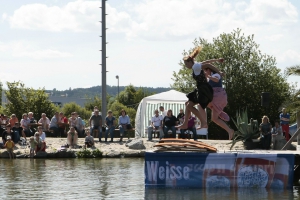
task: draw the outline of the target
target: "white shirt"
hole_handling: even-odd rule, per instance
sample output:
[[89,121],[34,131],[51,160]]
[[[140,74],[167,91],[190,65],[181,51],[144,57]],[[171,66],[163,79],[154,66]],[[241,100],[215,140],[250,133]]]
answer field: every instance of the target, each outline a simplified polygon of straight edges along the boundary
[[200,74],[202,69],[202,63],[198,62],[195,62],[193,66],[192,65],[192,69],[194,73],[196,76]]
[[163,119],[162,115],[154,116],[156,115],[154,115],[151,120],[152,123],[153,121],[153,125],[156,126],[160,126],[161,124],[161,122]]
[[166,115],[167,117],[167,110],[165,110],[161,112],[161,115],[163,119]]

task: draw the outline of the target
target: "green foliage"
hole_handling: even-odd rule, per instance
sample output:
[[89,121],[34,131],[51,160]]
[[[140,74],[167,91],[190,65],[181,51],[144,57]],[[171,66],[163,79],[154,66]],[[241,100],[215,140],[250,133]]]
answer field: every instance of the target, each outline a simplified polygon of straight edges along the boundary
[[76,153],[77,157],[80,158],[97,158],[102,157],[102,152],[98,149],[93,150],[87,149],[82,149]]
[[42,113],[46,113],[47,116],[52,116],[57,109],[58,109],[54,104],[53,105],[49,99],[47,94],[46,94],[44,89],[41,89],[35,90],[31,88],[26,88],[24,84],[20,82],[7,82],[8,89],[5,93],[7,98],[9,102],[5,106],[6,113],[10,115],[14,113],[20,119],[22,118],[22,114],[24,113],[33,112],[36,118],[37,118],[38,120]]
[[124,105],[131,108],[137,109],[139,102],[145,97],[149,96],[153,94],[142,88],[139,88],[137,91],[136,88],[132,85],[130,85],[126,87],[124,91],[120,92],[119,97],[117,100]]
[[5,113],[6,114],[4,107],[0,106],[0,114],[4,114]]
[[256,137],[256,139],[259,135],[259,126],[257,120],[250,120],[250,122],[248,125],[249,120],[248,117],[247,110],[243,111],[240,111],[236,113],[236,120],[232,119],[237,129],[237,130],[234,135],[233,142],[232,140],[232,145],[230,149],[234,146],[236,142],[241,141],[245,142],[246,141],[251,140]]
[[102,107],[102,99],[101,99],[97,96],[96,96],[94,97],[86,103],[85,104],[85,109],[91,111],[93,111],[95,106],[97,106],[100,111]]
[[79,116],[83,119],[89,119],[91,115],[91,112],[80,106],[74,102],[70,102],[72,103],[68,103],[64,104],[62,108],[61,109],[65,116],[69,117],[69,115],[70,117],[72,112],[77,112]]
[[[222,71],[226,73],[226,77],[223,77],[223,84],[228,96],[228,104],[225,110],[230,116],[234,116],[236,110],[243,109],[247,107],[249,114],[255,118],[260,118],[264,115],[268,115],[271,120],[278,119],[278,110],[282,103],[290,96],[289,85],[284,77],[276,66],[276,61],[274,57],[262,53],[259,49],[259,45],[254,40],[254,35],[245,36],[239,28],[231,33],[224,33],[213,39],[211,43],[202,38],[196,39],[194,42],[194,47],[189,50],[189,52],[184,51],[183,56],[188,55],[196,47],[201,46],[204,48],[195,59],[198,61],[202,61],[217,58],[224,58],[224,63],[212,63]],[[192,79],[190,70],[184,67],[182,60],[180,63],[182,67],[178,72],[173,72],[173,88],[186,93],[192,91],[195,87],[195,81]],[[261,92],[271,92],[270,106],[268,109],[261,107]]]
[[0,97],[1,107],[2,105],[2,99],[3,85],[1,81],[0,84],[0,95],[1,93]]
[[113,114],[113,115],[117,120],[117,124],[118,122],[119,117],[121,114],[121,110],[124,109],[129,117],[130,119],[131,124],[134,128],[135,124],[136,109],[135,111],[135,109],[126,107],[126,106],[119,102],[115,101],[116,102],[112,103],[109,109],[112,110]]

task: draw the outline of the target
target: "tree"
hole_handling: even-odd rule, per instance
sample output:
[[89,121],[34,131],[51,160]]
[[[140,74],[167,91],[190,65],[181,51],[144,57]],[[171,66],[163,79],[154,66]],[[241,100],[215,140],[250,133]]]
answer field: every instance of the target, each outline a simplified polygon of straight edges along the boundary
[[72,102],[64,104],[62,108],[61,109],[65,116],[70,117],[72,112],[77,112],[78,114],[81,118],[86,120],[90,118],[91,116],[91,112],[82,107],[74,102]]
[[0,84],[0,95],[1,93],[0,98],[0,102],[1,102],[0,106],[2,106],[2,99],[3,85],[1,81]]
[[[286,107],[290,114],[294,115],[293,116],[291,120],[291,121],[295,120],[294,114],[298,113],[300,110],[300,90],[298,90],[294,89],[293,91],[292,89],[292,94],[291,99],[289,99],[285,102],[284,107]],[[288,67],[286,68],[285,73],[286,76],[297,75],[295,76],[300,76],[300,65],[295,65],[297,66]]]
[[[259,49],[259,45],[254,42],[254,35],[246,36],[242,34],[240,28],[230,33],[224,33],[213,39],[211,43],[202,38],[196,39],[194,42],[194,47],[188,51],[191,52],[195,47],[202,46],[203,48],[199,55],[196,57],[196,61],[202,61],[214,58],[225,58],[225,63],[214,63],[215,66],[226,73],[226,77],[223,78],[223,84],[226,89],[228,97],[228,105],[225,110],[230,116],[235,116],[236,111],[247,108],[249,116],[252,118],[260,119],[263,115],[268,115],[272,119],[278,119],[278,110],[279,108],[286,98],[290,96],[289,85],[276,66],[276,59],[273,57],[262,53]],[[190,75],[190,71],[186,69],[181,60],[180,64],[182,67],[178,73],[174,72],[172,80],[174,81],[172,87],[178,90],[186,93],[192,91],[195,87],[195,82]],[[261,107],[261,92],[271,92],[270,108],[265,108]],[[183,55],[185,56],[190,54],[184,50]]]
[[102,105],[102,99],[101,99],[97,96],[93,97],[92,99],[85,103],[85,109],[91,111],[93,111],[95,106],[97,106],[100,111],[101,111]]
[[20,82],[7,82],[8,89],[5,93],[8,100],[8,103],[5,105],[7,114],[16,114],[16,116],[20,119],[22,118],[22,114],[24,113],[33,112],[36,118],[40,117],[42,113],[46,113],[47,116],[53,116],[54,112],[58,110],[58,109],[49,99],[47,94],[46,94],[44,89],[41,89],[35,90],[31,88],[26,88],[24,84]]

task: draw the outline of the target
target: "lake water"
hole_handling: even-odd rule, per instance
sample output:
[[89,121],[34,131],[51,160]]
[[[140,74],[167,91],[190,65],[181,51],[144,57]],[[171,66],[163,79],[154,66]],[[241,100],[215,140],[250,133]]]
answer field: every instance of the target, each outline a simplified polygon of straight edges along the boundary
[[37,159],[20,159],[14,160],[0,159],[0,173],[1,199],[123,199],[161,199],[166,200],[213,199],[259,199],[278,199],[282,200],[289,199],[300,199],[299,187],[295,187],[290,190],[242,189],[227,191],[221,189],[213,190],[180,188],[182,189],[145,189],[144,182],[144,158],[124,158],[122,159],[57,159],[53,160]]

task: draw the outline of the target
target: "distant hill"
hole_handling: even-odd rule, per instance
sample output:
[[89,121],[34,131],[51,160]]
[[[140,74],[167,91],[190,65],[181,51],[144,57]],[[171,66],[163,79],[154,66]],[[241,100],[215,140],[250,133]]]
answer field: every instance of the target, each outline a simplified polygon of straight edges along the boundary
[[[78,88],[72,89],[70,88],[67,90],[60,91],[55,89],[51,90],[46,90],[46,93],[49,93],[51,97],[52,96],[64,96],[80,98],[84,98],[97,96],[101,97],[102,93],[102,89],[101,86],[92,86],[94,87],[86,88]],[[165,88],[141,87],[134,87],[137,89],[142,88],[146,91],[150,92],[151,93],[159,93],[167,91],[171,89],[172,88]],[[118,87],[116,86],[111,86],[107,85],[107,92],[109,95],[116,96],[118,93]],[[124,88],[127,86],[119,86],[119,92],[121,92],[126,89]]]

